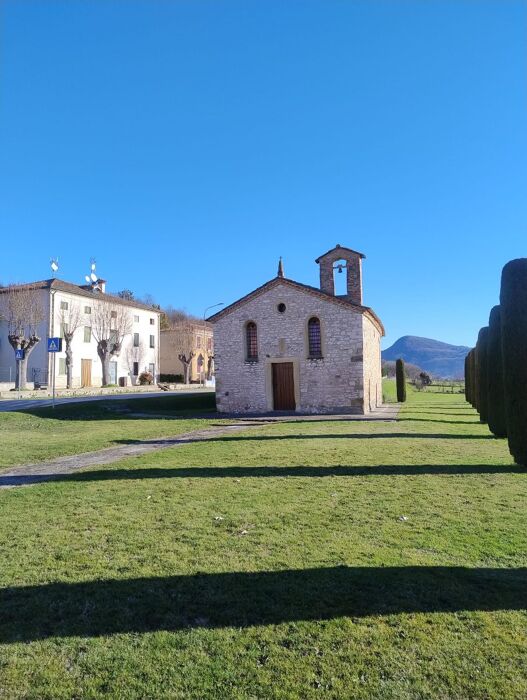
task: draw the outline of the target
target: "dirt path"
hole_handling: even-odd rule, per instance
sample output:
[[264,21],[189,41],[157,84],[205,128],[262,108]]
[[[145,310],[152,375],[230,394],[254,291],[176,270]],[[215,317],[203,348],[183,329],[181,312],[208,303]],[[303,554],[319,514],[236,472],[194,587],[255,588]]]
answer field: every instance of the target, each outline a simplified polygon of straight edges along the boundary
[[197,430],[171,437],[148,439],[86,453],[82,453],[33,464],[21,465],[0,473],[0,490],[40,483],[62,475],[69,474],[85,467],[105,465],[129,457],[139,456],[158,450],[196,442],[204,441],[231,433],[243,431],[271,423],[304,421],[363,420],[370,421],[374,420],[393,421],[397,419],[400,406],[393,404],[384,406],[365,416],[339,415],[311,415],[267,416],[240,418],[234,423]]

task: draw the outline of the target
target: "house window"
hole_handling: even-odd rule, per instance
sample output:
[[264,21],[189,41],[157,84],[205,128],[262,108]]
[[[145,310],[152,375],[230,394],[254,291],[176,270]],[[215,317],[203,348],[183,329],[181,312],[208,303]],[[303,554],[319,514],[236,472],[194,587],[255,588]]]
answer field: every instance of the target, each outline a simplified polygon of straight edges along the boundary
[[135,347],[139,347],[139,333],[134,333],[133,336],[133,346]]
[[117,319],[117,312],[116,310],[112,310],[111,313],[111,318],[115,319],[116,317]]
[[201,337],[199,334],[196,339],[196,343],[197,349],[200,349],[201,347]]
[[212,339],[210,336],[207,340],[207,350],[209,353],[212,349]]
[[64,358],[59,358],[59,363],[58,374],[61,375],[66,375],[66,359]]
[[109,341],[111,345],[117,345],[119,340],[117,331],[115,330],[111,330],[109,336]]
[[91,327],[87,326],[85,326],[84,329],[84,342],[86,343],[90,343],[91,341]]
[[154,335],[150,335],[150,345],[149,343],[150,348],[155,348],[155,337]]
[[61,323],[60,326],[60,337],[64,339],[65,337],[65,333],[69,332],[68,331],[68,324],[66,323]]
[[134,322],[137,323],[139,322],[139,317],[138,315],[134,315]]
[[61,301],[60,304],[60,309],[63,310],[68,310],[68,302],[66,301]]
[[258,361],[257,335],[257,328],[256,323],[250,321],[246,326],[246,357],[247,361]]
[[150,325],[155,325],[155,320],[154,318],[150,318]]
[[311,317],[308,322],[308,341],[309,347],[308,354],[310,358],[318,358],[322,357],[321,335],[320,320],[316,317]]
[[133,374],[134,376],[138,376],[139,372],[139,363],[137,362],[133,362]]
[[85,306],[84,309],[84,313],[88,315],[92,314],[91,313],[91,307],[89,306]]

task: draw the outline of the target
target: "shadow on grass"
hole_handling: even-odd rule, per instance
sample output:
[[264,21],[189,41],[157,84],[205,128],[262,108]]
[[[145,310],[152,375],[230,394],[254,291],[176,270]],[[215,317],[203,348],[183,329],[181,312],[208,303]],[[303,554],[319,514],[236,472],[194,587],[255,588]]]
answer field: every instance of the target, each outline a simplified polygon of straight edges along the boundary
[[[459,440],[491,440],[496,438],[491,434],[480,435],[472,434],[426,433],[410,432],[406,433],[395,432],[391,433],[337,433],[323,434],[319,433],[307,434],[254,435],[232,435],[217,437],[207,437],[206,442],[211,443],[215,442],[264,441],[297,440],[316,440],[335,439],[358,440],[397,439],[436,439]],[[144,444],[159,443],[160,439],[144,440],[130,438],[114,440],[113,444]],[[188,438],[184,442],[189,444],[195,442],[203,442],[203,439],[195,440]],[[172,443],[176,444],[181,441],[174,439]]]
[[342,566],[301,570],[199,574],[187,576],[91,581],[80,583],[56,583],[6,588],[0,591],[0,643],[27,642],[54,637],[91,637],[120,633],[141,633],[197,627],[243,627],[338,618],[405,613],[421,613],[518,610],[527,608],[527,568],[506,569],[447,567],[396,567],[366,568]]
[[163,418],[170,419],[178,419],[192,417],[201,417],[200,412],[205,413],[208,418],[216,409],[214,392],[205,394],[169,395],[159,395],[159,397],[120,399],[111,399],[71,403],[60,403],[54,408],[33,406],[19,412],[32,415],[42,418],[49,418],[72,421],[79,420],[93,421],[116,420],[120,418],[130,420],[158,419],[160,413],[164,413]]
[[194,478],[271,478],[282,477],[302,478],[392,476],[412,476],[447,475],[445,476],[484,474],[527,474],[527,468],[513,464],[507,465],[481,464],[465,465],[386,465],[364,466],[332,466],[328,467],[312,466],[242,466],[220,467],[175,467],[169,468],[150,467],[126,469],[105,468],[94,470],[87,470],[66,474],[0,475],[0,488],[31,485],[48,481],[84,482],[112,480]]

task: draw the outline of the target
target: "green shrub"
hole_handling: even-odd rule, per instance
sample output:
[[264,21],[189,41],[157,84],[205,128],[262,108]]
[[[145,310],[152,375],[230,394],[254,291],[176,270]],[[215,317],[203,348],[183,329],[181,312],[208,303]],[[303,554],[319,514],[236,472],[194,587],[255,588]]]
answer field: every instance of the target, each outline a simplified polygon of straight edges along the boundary
[[405,371],[404,360],[400,358],[396,360],[396,378],[397,400],[399,402],[406,402],[406,378]]
[[502,363],[504,384],[506,423],[509,449],[516,463],[527,466],[527,258],[513,260],[506,264],[502,272],[500,297],[501,313]]
[[182,374],[174,374],[167,373],[163,374],[160,374],[160,382],[165,383],[183,383],[184,379]]
[[478,410],[480,417],[480,421],[484,423],[488,422],[488,335],[489,327],[485,327],[479,330],[477,348],[478,346],[478,367],[477,371],[478,399]]
[[487,354],[487,381],[488,403],[488,423],[490,431],[497,437],[506,437],[507,433],[506,425],[502,359],[501,338],[501,320],[500,305],[494,307],[490,312]]

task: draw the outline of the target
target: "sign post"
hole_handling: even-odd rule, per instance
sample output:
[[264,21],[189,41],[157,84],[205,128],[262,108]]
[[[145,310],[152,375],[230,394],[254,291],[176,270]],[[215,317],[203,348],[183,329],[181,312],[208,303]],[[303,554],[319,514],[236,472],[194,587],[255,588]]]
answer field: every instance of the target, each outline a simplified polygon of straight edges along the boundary
[[22,362],[25,356],[25,351],[21,348],[15,350],[15,358],[17,362],[18,386],[18,399],[21,399],[21,388],[20,390],[21,382],[21,376]]
[[52,358],[52,405],[55,409],[55,379],[56,373],[55,371],[56,353],[62,351],[62,339],[57,337],[48,338],[47,345],[47,349],[48,353],[53,353]]

